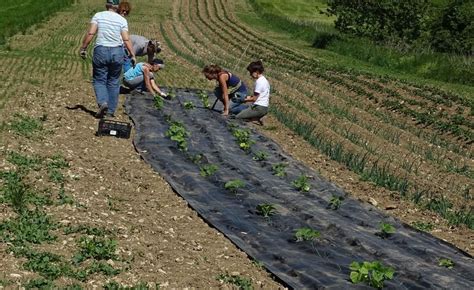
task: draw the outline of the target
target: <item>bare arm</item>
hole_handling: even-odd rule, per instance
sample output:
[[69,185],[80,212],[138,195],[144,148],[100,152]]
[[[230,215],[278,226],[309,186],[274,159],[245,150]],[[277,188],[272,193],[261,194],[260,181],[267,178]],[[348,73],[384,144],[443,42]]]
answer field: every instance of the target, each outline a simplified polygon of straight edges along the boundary
[[228,75],[226,74],[220,74],[219,77],[218,81],[222,90],[222,99],[224,107],[224,110],[222,114],[226,116],[229,114],[229,100],[227,83],[226,83],[228,79]]
[[88,46],[92,40],[96,33],[98,28],[97,24],[93,23],[91,23],[87,33],[86,34],[83,39],[81,49],[87,49]]
[[254,91],[254,95],[250,96],[247,96],[244,100],[244,102],[252,102],[252,103],[256,101],[258,99],[259,95],[259,93],[255,92]]
[[144,64],[142,68],[145,84],[147,89],[150,93],[154,94],[154,89],[152,86],[151,80],[149,74],[150,74],[150,70],[148,65],[146,64]]

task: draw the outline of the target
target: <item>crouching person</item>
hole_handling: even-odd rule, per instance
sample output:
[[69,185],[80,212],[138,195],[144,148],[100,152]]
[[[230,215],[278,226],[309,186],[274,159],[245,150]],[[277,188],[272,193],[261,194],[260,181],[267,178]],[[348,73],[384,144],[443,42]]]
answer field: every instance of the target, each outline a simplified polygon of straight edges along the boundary
[[235,117],[239,119],[244,119],[250,121],[257,121],[261,125],[264,123],[260,119],[268,113],[270,93],[270,85],[268,81],[263,74],[264,70],[263,63],[260,61],[256,61],[249,64],[247,68],[251,76],[255,81],[256,79],[254,92],[252,96],[247,96],[243,101],[247,103],[251,103],[250,107],[242,111]]
[[143,92],[147,91],[154,95],[157,94],[166,97],[166,93],[162,92],[156,83],[154,76],[154,72],[158,72],[160,69],[164,68],[164,62],[160,59],[155,59],[150,63],[146,63],[142,62],[137,64],[134,68],[130,68],[127,72],[124,73],[123,82],[124,86],[128,87],[128,89]]

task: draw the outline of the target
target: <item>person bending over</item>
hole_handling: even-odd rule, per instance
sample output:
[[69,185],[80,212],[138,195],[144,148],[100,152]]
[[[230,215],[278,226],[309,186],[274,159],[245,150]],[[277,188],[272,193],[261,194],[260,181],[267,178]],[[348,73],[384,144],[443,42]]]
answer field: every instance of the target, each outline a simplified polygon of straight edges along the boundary
[[247,70],[249,71],[250,75],[255,80],[255,87],[254,92],[252,96],[247,96],[243,101],[247,103],[252,103],[249,108],[246,109],[237,114],[236,118],[241,119],[245,119],[249,121],[257,121],[261,125],[263,124],[261,118],[267,114],[268,112],[270,93],[270,85],[267,79],[263,74],[264,70],[263,63],[260,61],[254,61],[247,66]]
[[142,62],[138,63],[135,67],[131,68],[126,72],[124,74],[123,80],[123,84],[131,90],[135,89],[143,91],[147,91],[154,95],[158,94],[164,97],[168,96],[163,92],[160,89],[157,85],[154,79],[154,72],[156,72],[163,68],[164,68],[164,62],[160,59],[155,59],[148,63]]
[[216,65],[208,65],[204,67],[202,72],[208,80],[217,80],[217,86],[214,91],[216,98],[222,102],[224,106],[224,109],[222,113],[225,116],[229,115],[229,113],[233,114],[237,114],[247,107],[248,105],[242,102],[247,94],[247,89],[244,83],[240,79],[240,78]]

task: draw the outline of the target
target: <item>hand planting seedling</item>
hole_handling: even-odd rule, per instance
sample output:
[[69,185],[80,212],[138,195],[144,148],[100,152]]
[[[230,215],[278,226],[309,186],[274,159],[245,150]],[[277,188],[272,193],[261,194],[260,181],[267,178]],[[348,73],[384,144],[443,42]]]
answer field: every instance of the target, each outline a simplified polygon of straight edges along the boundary
[[176,93],[173,91],[172,91],[168,93],[168,97],[171,99],[177,98],[176,97]]
[[337,196],[333,195],[330,200],[329,203],[329,208],[333,210],[335,210],[339,209],[342,203],[342,200],[344,200],[344,197],[340,196]]
[[261,151],[257,151],[259,152],[256,152],[252,159],[256,161],[263,161],[267,159],[268,157],[268,153]]
[[207,164],[201,167],[200,168],[200,172],[201,176],[206,177],[213,175],[218,169],[218,166],[217,166],[213,164]]
[[171,139],[172,140],[177,142],[178,146],[178,148],[182,151],[187,151],[187,143],[186,138],[188,135],[188,133],[182,124],[178,122],[171,122],[170,128],[166,131],[165,135]]
[[267,218],[275,214],[275,206],[271,204],[259,204],[256,208],[258,214],[263,216],[263,217]]
[[309,192],[310,188],[310,185],[308,181],[308,177],[304,175],[301,175],[300,177],[292,182],[292,184],[295,188],[296,189],[301,192]]
[[392,268],[383,266],[380,262],[376,261],[372,262],[366,262],[366,261],[361,264],[357,262],[352,262],[350,266],[351,271],[350,276],[351,281],[355,284],[360,283],[365,283],[368,285],[378,289],[382,289],[384,285],[384,281],[393,279],[394,274],[394,270]]
[[317,231],[310,228],[300,228],[296,230],[295,236],[296,242],[309,241],[313,241],[318,238],[320,237],[320,233]]
[[188,102],[184,102],[184,108],[188,110],[196,108],[195,107],[194,103],[190,102],[192,101],[186,101]]
[[235,194],[239,188],[241,188],[245,186],[245,182],[239,179],[234,179],[236,180],[233,180],[226,182],[224,186],[226,190],[228,190],[233,193]]
[[273,164],[272,167],[273,175],[275,175],[279,177],[284,177],[286,174],[285,170],[287,166],[287,165],[283,163]]
[[164,104],[162,97],[159,95],[154,95],[154,105],[156,109],[161,110],[163,108]]
[[441,258],[439,261],[439,266],[445,267],[449,269],[452,269],[453,268],[455,264],[454,263],[451,259],[445,258]]
[[388,223],[381,222],[379,226],[380,230],[376,235],[380,236],[382,238],[387,238],[389,237],[396,232],[396,230],[394,226]]

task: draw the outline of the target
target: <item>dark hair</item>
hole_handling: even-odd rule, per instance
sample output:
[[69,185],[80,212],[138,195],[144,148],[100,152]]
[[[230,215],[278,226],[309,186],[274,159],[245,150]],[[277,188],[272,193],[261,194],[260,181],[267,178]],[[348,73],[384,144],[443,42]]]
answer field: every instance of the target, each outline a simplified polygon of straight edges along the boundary
[[264,70],[263,64],[261,60],[256,61],[252,62],[247,66],[247,70],[251,73],[257,72],[261,74],[262,72],[263,74]]
[[211,65],[207,65],[203,68],[202,73],[206,74],[204,75],[208,75],[217,76],[220,72],[224,71],[223,70],[220,66],[212,64]]
[[129,2],[127,1],[123,1],[118,5],[118,9],[117,10],[119,14],[129,15],[131,11],[132,8]]

